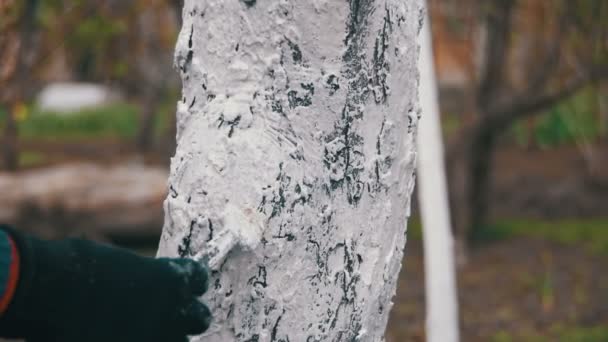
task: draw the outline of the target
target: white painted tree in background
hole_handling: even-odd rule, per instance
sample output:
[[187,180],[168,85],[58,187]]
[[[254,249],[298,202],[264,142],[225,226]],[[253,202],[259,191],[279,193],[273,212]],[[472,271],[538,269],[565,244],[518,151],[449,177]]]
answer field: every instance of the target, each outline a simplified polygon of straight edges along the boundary
[[425,274],[426,320],[426,333],[428,342],[457,342],[459,338],[458,304],[452,230],[450,224],[450,215],[444,161],[442,135],[435,74],[432,44],[431,24],[427,16],[420,38],[420,102],[424,119],[420,121],[418,140],[419,151],[418,170],[420,174],[418,190],[423,229]]
[[416,127],[418,119],[417,88],[417,37],[424,14],[420,0],[290,0],[191,0],[184,3],[183,26],[176,48],[176,63],[183,79],[183,99],[178,105],[178,148],[171,167],[170,192],[165,203],[166,218],[158,255],[206,259],[213,270],[210,293],[204,298],[214,313],[214,323],[205,337],[194,341],[382,341],[405,245],[405,231],[414,181]]

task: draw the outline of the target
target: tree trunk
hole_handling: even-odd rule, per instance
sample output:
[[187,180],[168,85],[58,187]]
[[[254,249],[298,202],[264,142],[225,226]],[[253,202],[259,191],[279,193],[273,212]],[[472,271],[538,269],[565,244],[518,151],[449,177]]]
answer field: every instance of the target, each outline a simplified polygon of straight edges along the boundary
[[[6,106],[7,115],[3,135],[1,140],[2,146],[1,150],[5,169],[9,171],[16,171],[19,166],[18,131],[16,116],[17,104],[21,103],[31,85],[31,73],[36,47],[33,42],[36,29],[36,12],[39,2],[38,0],[26,0],[18,21],[11,32],[9,24],[6,32],[2,32],[5,36],[0,41],[0,49],[6,49],[0,52],[0,59],[5,59],[1,62],[7,64],[0,68],[0,106]],[[14,10],[11,4],[8,4],[8,11]],[[3,46],[3,42],[8,46]]]
[[463,266],[467,263],[469,242],[487,225],[488,219],[493,158],[496,147],[496,141],[502,129],[494,129],[489,127],[484,120],[480,119],[477,123],[469,127],[464,128],[459,135],[458,142],[449,147],[449,178],[450,202],[453,215],[453,222],[456,241],[455,249],[458,266]]
[[457,342],[459,338],[458,304],[453,244],[444,161],[443,143],[435,74],[432,44],[431,26],[427,16],[420,41],[421,46],[420,59],[420,101],[424,118],[420,123],[418,131],[418,144],[419,148],[418,169],[420,175],[418,179],[418,195],[423,228],[426,317],[426,333],[428,342]]
[[420,0],[283,1],[191,0],[184,3],[183,24],[176,48],[176,62],[183,80],[183,97],[177,108],[177,151],[172,161],[164,227],[158,255],[190,257],[207,262],[212,270],[211,288],[205,299],[214,314],[214,322],[207,334],[193,341],[382,341],[402,260],[410,198],[414,185],[416,124],[418,120],[417,85],[417,36],[424,15]]
[[470,213],[471,206],[469,200],[470,186],[469,188],[470,178],[469,157],[471,140],[467,134],[458,134],[458,138],[450,144],[447,145],[448,183],[450,206],[452,217],[452,222],[455,239],[455,251],[456,263],[458,267],[462,267],[466,265],[468,261],[468,234],[471,220]]
[[3,135],[2,150],[4,169],[8,171],[17,171],[19,162],[18,139],[18,133],[15,115],[16,106],[14,103],[10,103],[6,109],[6,117]]
[[139,124],[136,144],[140,153],[144,153],[149,152],[154,141],[154,127],[156,116],[156,111],[158,107],[162,93],[160,90],[154,89],[147,92],[143,95],[139,108],[140,112],[139,119]]
[[496,140],[501,132],[492,130],[482,126],[474,130],[472,141],[469,145],[468,161],[470,169],[468,173],[470,178],[468,183],[470,187],[468,191],[470,207],[469,209],[470,223],[470,229],[468,235],[468,239],[472,238],[482,229],[487,225],[489,206],[489,195],[491,183],[491,178],[493,158],[496,146]]

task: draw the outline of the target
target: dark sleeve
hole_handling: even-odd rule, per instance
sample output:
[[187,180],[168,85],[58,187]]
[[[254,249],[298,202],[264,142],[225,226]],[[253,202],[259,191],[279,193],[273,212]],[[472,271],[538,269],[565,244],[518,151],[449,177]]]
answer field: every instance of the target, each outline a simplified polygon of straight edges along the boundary
[[19,274],[19,254],[15,243],[8,233],[8,232],[0,228],[0,317],[6,311],[13,297],[17,286]]

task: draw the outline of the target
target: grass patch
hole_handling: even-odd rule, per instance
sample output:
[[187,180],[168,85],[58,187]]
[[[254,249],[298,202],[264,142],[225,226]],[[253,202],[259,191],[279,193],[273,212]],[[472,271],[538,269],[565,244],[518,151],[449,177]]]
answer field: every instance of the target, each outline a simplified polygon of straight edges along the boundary
[[422,240],[422,225],[420,217],[416,216],[415,216],[408,218],[407,229],[407,237],[409,241],[409,239],[416,240]]
[[570,98],[563,101],[557,105],[545,111],[535,119],[533,128],[528,127],[528,122],[521,120],[513,125],[511,133],[517,143],[521,146],[527,146],[532,142],[542,148],[550,148],[564,144],[568,144],[594,141],[605,134],[596,114],[598,110],[597,104],[598,102],[597,97],[602,95],[597,93],[596,89],[592,87],[587,87]]
[[586,248],[595,253],[603,253],[608,254],[608,218],[604,219],[593,219],[546,221],[538,220],[514,219],[504,220],[497,223],[484,229],[479,229],[474,238],[477,243],[501,240],[513,237],[529,237],[549,240],[565,244],[573,244],[582,245]]
[[[125,103],[120,103],[111,105],[86,109],[73,113],[67,113],[42,111],[34,107],[29,107],[24,115],[18,119],[18,130],[20,139],[32,141],[40,140],[65,141],[77,141],[85,139],[112,139],[131,140],[135,138],[138,133],[139,125],[139,107],[133,104]],[[171,101],[162,101],[158,106],[154,121],[154,135],[158,137],[163,136],[170,127],[169,116],[174,114],[175,103]],[[3,129],[7,113],[5,109],[0,108],[0,129]]]
[[136,135],[138,124],[138,108],[128,104],[116,104],[108,106],[88,109],[69,114],[52,112],[42,112],[35,109],[23,120],[19,122],[19,130],[20,138],[31,140],[45,139],[56,140],[75,140],[87,138],[110,138],[131,139]]
[[514,342],[518,341],[535,342],[603,342],[608,341],[608,327],[600,326],[591,327],[563,326],[557,326],[552,328],[547,334],[531,333],[511,333],[503,330],[495,334],[491,339],[492,342]]
[[[481,229],[475,230],[475,234],[472,238],[474,244],[482,244],[500,241],[516,237],[522,237],[544,239],[564,244],[575,245],[582,245],[590,251],[594,253],[608,254],[608,218],[602,219],[574,219],[549,221],[534,219],[505,219]],[[422,224],[419,217],[415,216],[408,219],[408,229],[407,233],[408,239],[417,240],[422,240]]]
[[599,326],[590,328],[580,327],[558,328],[555,335],[559,337],[559,342],[595,342],[608,341],[608,327],[604,326]]
[[30,151],[22,151],[19,155],[19,166],[23,168],[27,168],[37,166],[42,164],[46,162],[47,160],[46,156],[44,154],[36,152]]

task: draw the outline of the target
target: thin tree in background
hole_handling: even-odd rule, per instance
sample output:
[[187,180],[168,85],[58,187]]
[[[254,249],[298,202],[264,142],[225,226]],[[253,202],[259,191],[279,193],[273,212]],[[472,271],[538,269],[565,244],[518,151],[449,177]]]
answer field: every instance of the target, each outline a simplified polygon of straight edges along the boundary
[[426,20],[421,34],[420,76],[420,100],[423,115],[419,125],[418,144],[419,148],[418,169],[418,193],[423,231],[426,313],[426,334],[428,342],[457,342],[459,337],[458,299],[452,231],[450,221],[450,214],[443,151],[443,143],[435,74],[430,20]]
[[4,168],[10,171],[16,171],[19,163],[18,136],[18,129],[16,120],[17,112],[27,90],[29,75],[35,49],[33,42],[35,31],[35,17],[38,0],[28,0],[21,3],[10,1],[0,3],[0,17],[5,18],[0,24],[0,30],[2,34],[0,38],[0,57],[2,61],[0,68],[0,108],[5,110],[4,130],[2,138],[2,153]]
[[[174,38],[178,30],[179,16],[175,12],[176,1],[157,0],[153,2],[147,0],[139,2],[134,15],[138,24],[137,34],[132,37],[133,44],[137,46],[136,52],[131,54],[134,75],[133,82],[138,85],[144,82],[147,87],[134,86],[140,105],[140,118],[136,141],[136,146],[141,153],[150,152],[154,144],[155,132],[155,126],[158,110],[171,88],[177,89],[177,78],[172,69],[167,67],[170,63]],[[169,132],[174,132],[173,127],[168,127]],[[170,140],[175,140],[173,135]]]
[[[450,160],[450,194],[461,261],[466,261],[466,242],[488,223],[488,218],[493,157],[499,137],[519,120],[536,115],[570,97],[586,87],[606,79],[608,72],[608,28],[605,19],[608,14],[608,1],[559,1],[550,3],[539,1],[541,13],[545,18],[541,26],[523,31],[524,25],[513,25],[524,14],[531,2],[511,0],[494,0],[481,3],[467,3],[481,12],[483,37],[480,72],[474,78],[475,115],[470,122],[465,122],[459,134],[457,143],[451,145],[447,155]],[[534,56],[523,59],[514,58],[519,50],[525,49],[521,44],[530,43]]]

